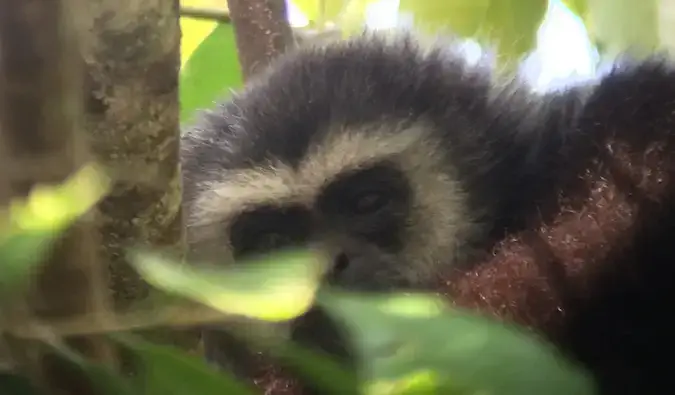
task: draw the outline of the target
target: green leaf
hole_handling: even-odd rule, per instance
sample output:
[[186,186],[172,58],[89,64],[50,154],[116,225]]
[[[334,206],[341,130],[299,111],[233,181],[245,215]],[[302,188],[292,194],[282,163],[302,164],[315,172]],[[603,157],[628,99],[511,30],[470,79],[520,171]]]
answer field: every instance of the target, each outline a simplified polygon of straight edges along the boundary
[[40,393],[30,380],[22,376],[12,374],[8,372],[0,372],[0,394],[5,395],[38,395]]
[[354,2],[354,0],[291,0],[292,3],[303,13],[305,17],[316,25],[321,30],[326,22],[335,22],[340,14],[348,4]]
[[321,394],[333,394],[337,395],[358,393],[358,383],[357,378],[351,371],[335,362],[331,357],[313,350],[306,349],[291,342],[284,342],[280,344],[275,344],[271,350],[275,359],[283,361],[285,366],[292,368],[294,372],[311,383],[317,388],[321,388]]
[[502,62],[514,63],[518,62],[535,47],[537,32],[545,16],[548,5],[547,0],[492,0],[486,14],[485,21],[479,32],[479,40],[496,46]]
[[588,9],[588,0],[561,0],[562,3],[572,12],[580,18],[585,19]]
[[54,349],[64,360],[69,362],[87,376],[99,394],[104,395],[140,395],[144,393],[133,387],[129,380],[120,375],[112,369],[104,364],[92,362],[86,359],[73,350],[63,345],[54,346]]
[[588,11],[584,20],[591,40],[600,44],[607,53],[602,54],[612,58],[627,51],[636,56],[644,56],[653,52],[660,47],[659,29],[658,6],[657,0],[645,0],[641,1],[625,0],[588,0]]
[[181,70],[183,69],[195,50],[196,50],[206,37],[217,27],[218,23],[214,21],[184,17],[180,17],[181,37]]
[[399,13],[404,17],[411,16],[416,29],[431,33],[450,31],[463,37],[472,37],[477,33],[484,20],[490,5],[490,0],[449,0],[445,1],[425,0],[400,0],[399,7]]
[[476,316],[445,308],[441,299],[422,295],[406,295],[363,297],[332,292],[321,295],[319,302],[329,313],[346,325],[360,356],[368,394],[437,393],[441,394],[560,395],[594,394],[593,383],[586,374],[562,359],[552,348],[517,330]]
[[180,79],[181,123],[190,122],[196,110],[212,106],[214,102],[229,96],[230,89],[235,89],[242,86],[242,79],[241,68],[239,63],[233,27],[229,24],[219,24],[197,48],[182,69]]
[[446,31],[467,38],[474,38],[485,45],[496,48],[501,60],[513,63],[517,62],[534,47],[536,40],[536,35],[546,13],[548,2],[544,0],[452,0],[445,1],[424,0],[400,0],[399,12],[404,15],[408,14],[412,16],[415,28],[431,33]]
[[25,199],[18,199],[11,202],[9,207],[0,211],[0,270],[4,274],[0,278],[0,289],[10,292],[24,285],[30,275],[34,271],[59,235],[96,204],[108,192],[109,180],[93,165],[87,165],[75,173],[60,185],[53,186],[41,185],[36,186]]
[[304,313],[312,304],[323,273],[323,263],[316,254],[305,251],[294,251],[272,255],[263,260],[243,262],[225,268],[201,267],[173,262],[156,254],[146,253],[134,253],[131,258],[134,266],[144,279],[154,286],[169,292],[182,295],[205,304],[224,313],[249,317],[270,321],[283,321],[292,319]]
[[139,377],[143,395],[190,395],[194,394],[205,395],[250,395],[255,393],[249,388],[224,372],[219,372],[207,365],[202,359],[187,354],[176,348],[149,343],[135,336],[123,335],[117,335],[112,337],[131,350],[138,356],[141,363]]

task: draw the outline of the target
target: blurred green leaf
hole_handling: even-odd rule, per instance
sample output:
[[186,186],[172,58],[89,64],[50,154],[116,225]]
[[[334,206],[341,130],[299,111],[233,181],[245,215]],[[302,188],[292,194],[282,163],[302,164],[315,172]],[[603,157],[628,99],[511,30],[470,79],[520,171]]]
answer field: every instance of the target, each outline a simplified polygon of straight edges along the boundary
[[[186,17],[180,17],[181,39],[181,68],[183,67],[194,51],[209,34],[215,29],[218,24],[216,21],[211,20]],[[204,9],[210,9],[227,12],[227,2],[222,0],[180,0],[180,7],[190,7]]]
[[628,52],[635,56],[644,56],[654,52],[660,46],[658,13],[659,7],[657,0],[645,0],[641,1],[625,0],[588,0],[587,9],[584,20],[590,39],[601,45],[605,51],[604,55],[612,58],[624,52]]
[[92,362],[83,357],[75,351],[64,345],[53,345],[53,347],[60,357],[69,362],[87,376],[96,390],[96,394],[107,395],[140,395],[144,393],[134,387],[128,379],[120,375],[112,369],[104,364]]
[[431,33],[435,33],[439,31],[450,31],[463,37],[472,37],[477,33],[484,20],[490,5],[490,0],[451,0],[445,1],[423,0],[400,0],[399,7],[399,13],[404,16],[410,16],[412,17],[415,28]]
[[185,66],[185,65],[195,51],[203,41],[216,27],[218,23],[214,21],[184,17],[180,17],[181,35],[181,71]]
[[180,81],[180,96],[181,110],[180,117],[181,123],[190,122],[196,110],[211,107],[215,101],[226,98],[229,94],[229,90],[238,88],[242,86],[241,68],[239,63],[233,27],[229,24],[219,24],[199,45],[185,64],[181,72]]
[[324,23],[329,22],[335,22],[340,14],[348,4],[356,0],[291,0],[291,3],[297,7],[302,12],[306,18],[314,24],[320,29],[322,28]]
[[272,321],[285,321],[303,314],[312,304],[321,279],[323,268],[322,262],[317,255],[306,251],[295,251],[275,254],[261,260],[241,262],[224,268],[202,267],[181,264],[151,253],[140,253],[132,254],[132,263],[144,279],[154,286],[169,292],[183,295],[225,313]]
[[450,0],[446,1],[424,0],[400,0],[399,11],[404,17],[407,13],[412,16],[415,28],[431,33],[445,31],[460,35],[465,38],[474,38],[485,45],[496,48],[501,60],[510,63],[515,63],[534,48],[536,41],[536,34],[546,13],[548,0]]
[[337,23],[344,37],[347,37],[352,35],[361,33],[366,25],[366,9],[372,4],[377,2],[379,0],[352,0],[347,2],[342,13],[338,16]]
[[114,338],[133,351],[138,356],[141,363],[138,379],[142,388],[142,394],[147,395],[247,395],[255,394],[252,390],[224,372],[219,372],[209,366],[200,358],[191,356],[176,348],[149,343],[135,336],[123,335],[115,335]]
[[333,394],[337,395],[358,393],[358,383],[356,375],[345,367],[341,366],[329,356],[314,350],[310,350],[302,347],[291,342],[282,342],[284,343],[274,345],[271,351],[276,360],[280,360],[284,362],[284,366],[288,366],[301,377],[314,384],[317,388],[321,388],[321,394]]
[[11,202],[9,207],[0,211],[0,269],[3,274],[0,278],[0,288],[4,291],[16,289],[22,286],[61,233],[80,217],[92,208],[108,192],[109,180],[93,165],[87,165],[75,173],[60,185],[53,186],[41,185],[36,186],[25,199],[18,199]]
[[11,374],[8,372],[0,372],[0,394],[5,395],[39,395],[40,393],[30,380],[22,376]]
[[535,47],[537,33],[545,16],[548,6],[548,0],[492,0],[486,14],[485,21],[478,34],[478,40],[490,45],[496,45],[501,63],[514,64],[521,61],[523,56],[530,52]]
[[588,7],[588,0],[560,0],[569,10],[582,19],[584,19],[587,13]]
[[433,393],[446,394],[493,394],[508,395],[545,394],[549,395],[592,394],[594,390],[592,382],[587,375],[564,360],[549,347],[517,330],[476,316],[445,308],[441,299],[422,295],[406,295],[367,297],[332,292],[320,295],[319,302],[334,317],[345,324],[361,357],[364,378],[368,384],[366,393],[373,394]]

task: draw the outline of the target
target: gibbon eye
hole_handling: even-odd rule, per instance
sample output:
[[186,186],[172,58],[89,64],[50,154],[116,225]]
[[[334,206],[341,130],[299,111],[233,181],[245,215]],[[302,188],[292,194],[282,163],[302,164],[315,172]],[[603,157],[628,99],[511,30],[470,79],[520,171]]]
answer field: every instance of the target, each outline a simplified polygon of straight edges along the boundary
[[351,210],[354,214],[363,215],[372,214],[381,210],[387,206],[391,201],[390,197],[386,196],[382,191],[369,191],[356,196],[351,203]]

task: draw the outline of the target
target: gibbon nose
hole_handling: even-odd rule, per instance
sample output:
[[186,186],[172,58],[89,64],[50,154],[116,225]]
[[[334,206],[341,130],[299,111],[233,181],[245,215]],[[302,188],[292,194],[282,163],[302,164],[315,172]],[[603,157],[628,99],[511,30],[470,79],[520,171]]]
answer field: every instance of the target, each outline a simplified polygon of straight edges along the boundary
[[329,278],[334,279],[342,275],[350,268],[355,250],[354,251],[355,246],[346,239],[338,237],[324,237],[323,240],[312,243],[310,243],[312,248],[321,252],[326,260],[326,263],[329,265],[326,273]]

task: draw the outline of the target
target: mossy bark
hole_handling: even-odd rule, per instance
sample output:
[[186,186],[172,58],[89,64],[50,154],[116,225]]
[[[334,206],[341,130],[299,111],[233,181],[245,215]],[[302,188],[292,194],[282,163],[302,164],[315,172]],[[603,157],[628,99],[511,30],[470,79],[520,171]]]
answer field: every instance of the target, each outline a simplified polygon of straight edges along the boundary
[[115,181],[114,189],[100,205],[101,215],[102,255],[110,264],[116,311],[125,311],[149,295],[149,288],[138,276],[125,259],[129,247],[142,246],[169,250],[179,255],[184,251],[181,206],[181,187],[179,167],[179,118],[178,79],[180,63],[180,36],[178,0],[88,0],[85,7],[88,14],[84,21],[87,34],[81,48],[86,67],[85,82],[85,102],[86,124],[90,146],[97,158],[111,173]]

